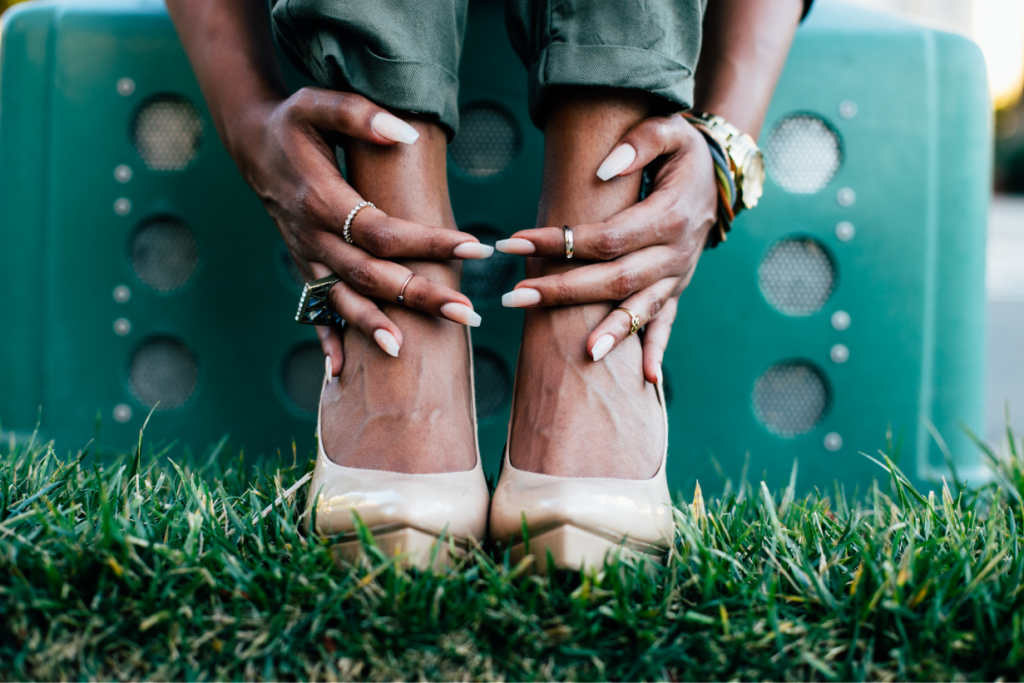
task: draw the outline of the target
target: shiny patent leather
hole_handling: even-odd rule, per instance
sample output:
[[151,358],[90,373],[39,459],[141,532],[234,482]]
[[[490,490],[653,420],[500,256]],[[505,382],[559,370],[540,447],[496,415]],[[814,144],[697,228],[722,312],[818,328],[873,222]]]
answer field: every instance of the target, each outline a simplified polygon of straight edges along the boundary
[[577,569],[585,565],[600,565],[607,554],[622,551],[627,555],[643,554],[651,559],[660,560],[671,545],[674,537],[673,509],[666,476],[668,423],[662,386],[656,385],[663,416],[666,438],[661,467],[652,478],[645,480],[629,480],[609,478],[567,478],[519,470],[511,464],[508,445],[511,439],[511,424],[500,478],[492,500],[489,532],[493,541],[511,546],[513,561],[526,554],[522,533],[524,515],[530,541],[530,550],[542,571],[546,568],[546,552],[550,552],[556,565]]
[[[389,554],[407,554],[411,563],[424,568],[430,564],[434,542],[443,535],[463,549],[472,539],[482,541],[486,531],[489,494],[476,441],[476,465],[468,471],[445,473],[413,474],[347,467],[336,464],[327,457],[320,435],[321,417],[318,412],[318,451],[306,513],[307,529],[312,521],[313,504],[316,500],[315,531],[321,535],[336,537],[335,556],[338,561],[355,559],[360,549],[357,533],[356,514],[374,535],[379,547]],[[467,330],[471,388],[473,380],[472,347]],[[328,357],[322,392],[331,378],[331,363]],[[476,429],[475,396],[471,396],[473,408],[472,420]],[[442,564],[447,561],[448,547],[439,554]]]

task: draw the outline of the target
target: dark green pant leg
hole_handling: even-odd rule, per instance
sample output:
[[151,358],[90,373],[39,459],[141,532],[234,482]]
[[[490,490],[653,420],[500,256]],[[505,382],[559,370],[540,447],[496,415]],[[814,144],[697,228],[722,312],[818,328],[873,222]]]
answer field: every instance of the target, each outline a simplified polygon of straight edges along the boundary
[[466,23],[468,0],[273,0],[272,23],[277,43],[296,65],[323,87],[358,93],[381,105],[412,112],[434,114],[449,130],[450,137],[458,128],[458,67]]
[[542,128],[545,103],[551,88],[566,85],[602,86],[637,89],[655,94],[684,109],[692,106],[694,75],[700,51],[703,17],[707,0],[505,0],[507,28],[513,47],[528,69],[530,82],[530,114],[535,124]]

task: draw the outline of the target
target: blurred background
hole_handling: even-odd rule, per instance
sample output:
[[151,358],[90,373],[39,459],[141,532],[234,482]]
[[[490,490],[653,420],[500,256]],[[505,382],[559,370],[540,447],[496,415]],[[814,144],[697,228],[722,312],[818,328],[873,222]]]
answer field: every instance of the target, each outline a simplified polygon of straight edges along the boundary
[[980,46],[986,59],[994,113],[994,185],[987,246],[988,350],[986,437],[990,442],[1000,442],[1005,425],[1005,403],[1010,402],[1015,430],[1024,430],[1024,98],[1024,0],[845,0],[851,4],[891,13],[942,29],[967,35]]
[[[956,296],[939,301],[938,329],[980,329],[966,322],[974,312],[980,322],[982,241],[987,180],[978,171],[987,165],[987,154],[969,157],[986,160],[973,164],[952,161],[946,165],[963,171],[959,176],[947,169],[938,195],[962,199],[977,218],[966,225],[961,213],[949,212],[957,202],[934,202],[948,227],[944,239],[976,235],[976,259],[961,249],[949,249],[950,262],[935,275],[919,270],[924,260],[921,237],[915,232],[925,222],[908,167],[919,173],[929,158],[912,134],[931,113],[945,110],[973,113],[969,119],[948,116],[949,124],[938,130],[935,148],[983,150],[978,141],[988,139],[981,57],[968,45],[970,53],[948,52],[966,41],[920,42],[923,35],[935,33],[914,29],[907,33],[886,16],[852,24],[861,8],[842,8],[838,0],[819,0],[799,37],[773,107],[774,127],[766,125],[761,145],[766,149],[773,189],[766,195],[764,207],[748,215],[742,228],[750,239],[732,246],[728,260],[709,258],[702,265],[706,281],[747,284],[732,300],[745,303],[722,318],[717,290],[699,282],[687,292],[690,309],[698,310],[703,300],[712,310],[704,312],[727,330],[722,339],[732,339],[737,356],[765,355],[764,341],[751,331],[768,330],[779,346],[771,352],[780,358],[796,354],[810,359],[807,363],[774,365],[763,376],[789,371],[788,381],[770,385],[759,380],[747,398],[755,374],[714,369],[727,354],[724,349],[708,365],[708,377],[689,376],[681,366],[677,377],[666,367],[670,411],[685,419],[710,411],[707,405],[688,405],[682,393],[673,410],[672,385],[714,388],[728,378],[739,388],[731,394],[722,388],[722,405],[749,400],[754,411],[743,415],[746,432],[733,423],[734,413],[728,413],[724,430],[789,476],[789,464],[797,454],[824,468],[830,479],[837,463],[861,462],[854,453],[873,449],[865,433],[881,437],[888,418],[914,430],[915,410],[934,415],[931,404],[953,397],[942,433],[959,432],[956,420],[967,420],[981,430],[981,335],[969,353],[954,344],[948,348],[956,366],[956,358],[972,360],[967,383],[942,382],[960,372],[940,358],[937,376],[924,375],[918,397],[915,372],[924,367],[930,373],[931,361],[916,337],[922,325],[917,296],[940,277],[950,292],[962,291],[954,277],[970,272],[970,281],[980,285],[957,300]],[[57,90],[59,102],[45,106],[69,116],[56,146],[68,158],[89,158],[91,166],[58,163],[53,177],[42,175],[61,199],[64,221],[52,220],[67,240],[88,232],[87,223],[112,245],[119,244],[129,221],[124,217],[173,210],[197,216],[198,232],[209,231],[206,242],[210,262],[219,262],[215,227],[226,219],[244,225],[270,222],[235,173],[213,137],[206,157],[191,165],[202,137],[201,109],[192,108],[185,96],[199,100],[159,1],[99,3],[96,0],[62,0],[61,7],[76,7],[79,24],[63,23],[59,30],[78,37],[60,43],[75,48],[59,55],[64,69],[71,69]],[[972,39],[984,54],[994,124],[992,202],[988,220],[986,299],[988,300],[987,395],[983,435],[989,442],[1002,443],[1005,425],[1005,404],[1017,409],[1014,426],[1024,433],[1024,107],[1021,96],[1024,82],[1024,0],[842,0],[850,4]],[[136,292],[112,283],[76,281],[84,306],[71,305],[67,300],[59,301],[77,315],[66,336],[66,351],[90,349],[93,369],[63,352],[39,362],[53,378],[73,372],[72,383],[55,381],[46,390],[50,398],[81,409],[73,421],[77,430],[89,415],[81,396],[102,397],[106,433],[132,438],[146,412],[140,409],[155,403],[141,396],[133,370],[139,353],[134,354],[131,386],[135,394],[128,402],[118,403],[129,382],[102,368],[99,354],[117,366],[131,339],[169,325],[196,344],[201,356],[208,361],[200,373],[191,355],[181,356],[191,363],[190,383],[182,389],[179,376],[163,373],[164,389],[180,390],[177,402],[160,399],[166,407],[158,422],[170,435],[184,434],[201,423],[216,431],[240,416],[220,411],[234,394],[231,383],[222,383],[214,359],[220,348],[200,324],[210,312],[202,295],[217,277],[216,269],[204,270],[202,287],[178,286],[190,278],[200,255],[191,239],[191,268],[181,283],[159,287],[140,275],[133,256],[132,266],[141,280]],[[533,220],[527,215],[513,215],[512,208],[496,210],[500,188],[520,183],[520,190],[534,192],[531,169],[539,165],[540,135],[524,121],[516,122],[514,112],[523,94],[511,87],[509,79],[495,79],[494,73],[517,73],[518,64],[508,50],[481,39],[467,38],[467,51],[477,50],[460,75],[467,125],[449,151],[454,170],[450,180],[461,220],[482,239],[492,239],[506,233],[494,231],[487,221],[499,214],[509,225]],[[295,345],[282,369],[271,358],[310,331],[275,328],[255,365],[280,373],[273,384],[280,400],[266,407],[277,411],[285,427],[267,421],[266,431],[310,436],[322,357],[311,338]],[[475,334],[479,412],[492,418],[481,423],[481,442],[503,443],[510,385],[508,368],[516,355],[501,325]],[[151,163],[135,138],[143,112],[155,112],[152,121],[156,135],[183,116],[197,127],[191,131],[189,154],[169,166]],[[963,65],[963,69],[952,68],[952,89],[934,91],[954,94],[938,96],[937,107],[919,96],[925,77],[918,71],[917,53],[923,44],[948,56],[947,64]],[[465,285],[483,302],[490,297],[492,306],[483,313],[501,322],[510,314],[496,305],[497,294],[514,274],[514,265],[492,258],[488,269],[469,273]],[[790,310],[771,299],[774,285],[796,288],[825,287],[807,310]],[[502,34],[500,3],[470,3],[481,31],[476,36]],[[291,313],[296,283],[287,257],[278,264],[288,291],[272,282],[266,294]],[[46,92],[31,80],[22,80],[20,96],[12,98],[13,85],[5,93],[10,101],[46,103]],[[281,242],[268,230],[246,257],[251,260],[278,253]],[[121,162],[134,156],[139,169],[131,197],[108,202],[111,187],[120,188],[132,178],[131,168]],[[113,277],[126,277],[124,257],[96,248]],[[122,306],[132,297],[132,319],[119,317],[112,328],[117,338],[112,343],[106,319],[113,307]],[[678,328],[673,344],[689,353],[706,345],[692,339],[687,347],[685,326]],[[160,337],[164,356],[155,359],[171,367],[181,349]],[[785,172],[826,173],[812,188]],[[775,414],[800,418],[798,429],[772,427]],[[129,151],[120,121],[132,115],[131,136],[134,149]],[[5,428],[30,429],[35,409],[17,425],[4,423]],[[28,142],[21,163],[37,164],[36,153]],[[26,166],[10,165],[8,181],[26,175]],[[928,452],[928,434],[918,429],[918,452]],[[10,39],[6,49],[12,54],[27,54],[23,45]],[[23,59],[11,72],[29,74],[32,60]],[[225,192],[212,202],[197,187]],[[122,7],[124,21],[110,21],[111,8]],[[833,44],[833,37],[853,36],[846,48]],[[839,266],[846,273],[843,287],[834,287]],[[978,406],[974,417],[962,414],[962,405]],[[902,69],[887,70],[894,60],[909,59]],[[87,169],[117,166],[112,176]],[[64,421],[59,410],[50,409],[51,423]],[[780,280],[765,279],[765,271],[779,269]],[[17,220],[10,219],[10,234],[23,232]],[[120,77],[114,90],[104,68]],[[71,246],[59,258],[81,257]],[[20,0],[0,0],[0,12]],[[707,404],[708,399],[699,392],[684,393]],[[903,119],[891,125],[902,100]],[[37,124],[31,116],[21,123],[26,130]],[[306,383],[289,384],[291,377],[312,378]],[[232,207],[246,212],[229,216],[221,214]],[[878,41],[857,43],[871,34],[882,37]],[[195,400],[190,398],[199,383],[205,388]],[[37,23],[54,22],[40,11]],[[112,143],[89,145],[106,135]],[[859,325],[848,331],[851,312]],[[163,141],[178,152],[176,138]],[[510,356],[503,362],[495,348]],[[856,362],[847,364],[851,347]],[[195,439],[217,438],[204,432]],[[764,389],[775,404],[757,392]],[[188,174],[171,173],[190,167]],[[494,4],[494,12],[479,9]],[[877,257],[883,249],[889,261]],[[501,176],[502,184],[487,183]],[[733,453],[738,464],[743,452]]]

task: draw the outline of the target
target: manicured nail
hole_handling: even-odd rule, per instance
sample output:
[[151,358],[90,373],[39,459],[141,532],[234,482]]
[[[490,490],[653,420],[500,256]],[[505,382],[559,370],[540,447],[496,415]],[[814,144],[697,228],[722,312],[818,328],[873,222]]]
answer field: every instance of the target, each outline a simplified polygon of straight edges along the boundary
[[536,252],[536,246],[529,240],[518,238],[511,238],[509,239],[500,240],[495,243],[495,248],[499,252],[516,255],[529,255]]
[[494,251],[494,247],[474,242],[467,242],[457,245],[453,251],[454,256],[465,259],[482,259],[490,257]]
[[520,308],[530,306],[537,304],[541,301],[541,293],[537,290],[529,288],[520,288],[507,293],[502,296],[502,306],[507,307]]
[[332,362],[330,356],[326,354],[325,359],[325,371],[327,378],[331,377],[332,373]]
[[658,386],[663,386],[664,382],[664,378],[662,370],[662,365],[659,363],[656,370],[657,382]]
[[455,322],[472,327],[476,327],[480,326],[482,320],[481,316],[474,311],[470,307],[460,303],[451,302],[442,306],[440,310],[444,316]]
[[624,143],[615,148],[606,158],[597,171],[597,175],[601,180],[606,181],[616,176],[632,164],[638,154],[633,146]]
[[591,352],[594,362],[598,361],[605,357],[612,348],[614,344],[615,340],[614,336],[610,334],[604,334],[597,339],[592,348]]
[[374,117],[371,124],[372,129],[380,136],[393,141],[408,144],[414,143],[419,138],[419,133],[410,125],[399,118],[387,112],[381,112]]
[[388,354],[393,357],[398,357],[399,351],[399,346],[394,336],[388,331],[384,329],[379,329],[374,332],[374,338],[380,347]]

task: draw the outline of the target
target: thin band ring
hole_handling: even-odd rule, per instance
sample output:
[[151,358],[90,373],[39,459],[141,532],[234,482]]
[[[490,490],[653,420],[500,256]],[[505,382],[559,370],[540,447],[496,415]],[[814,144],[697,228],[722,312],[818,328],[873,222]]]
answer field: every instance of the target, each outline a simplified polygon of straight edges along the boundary
[[572,228],[567,225],[563,225],[563,234],[565,242],[565,256],[566,260],[571,260],[573,257],[574,248]]
[[404,294],[409,283],[414,276],[415,278],[415,273],[411,273],[407,278],[404,283],[402,287],[399,295],[397,298],[397,302],[404,305]]
[[376,208],[372,202],[366,201],[362,201],[351,210],[346,219],[344,225],[342,235],[346,242],[353,244],[353,240],[351,234],[351,226],[356,216],[365,207]]
[[624,307],[618,307],[614,310],[621,310],[627,313],[630,317],[631,326],[627,338],[636,335],[641,326],[639,317]]

